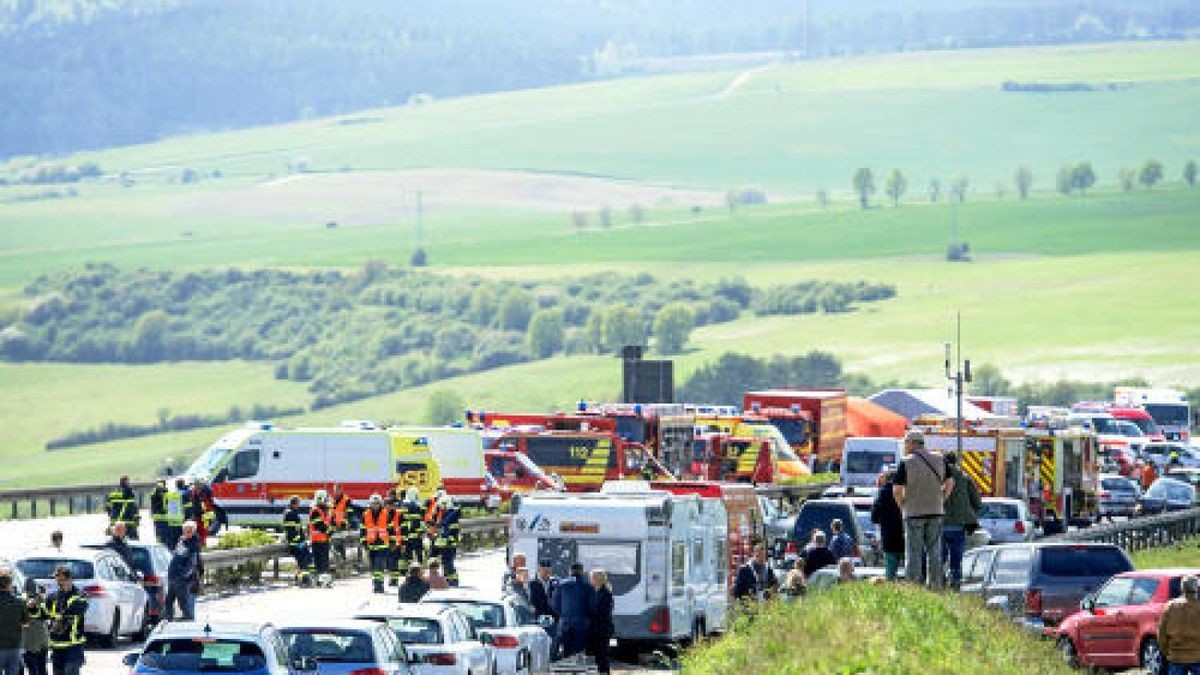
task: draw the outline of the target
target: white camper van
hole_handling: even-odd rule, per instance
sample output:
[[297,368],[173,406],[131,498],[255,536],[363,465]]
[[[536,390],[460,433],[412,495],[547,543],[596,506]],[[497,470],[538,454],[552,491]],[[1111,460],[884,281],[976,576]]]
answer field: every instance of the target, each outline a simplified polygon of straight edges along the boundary
[[605,569],[613,588],[615,637],[621,643],[636,648],[639,643],[685,642],[726,629],[729,606],[728,520],[722,500],[654,490],[644,481],[607,482],[600,493],[563,493],[541,492],[515,497],[510,533],[511,555],[524,554],[528,560],[550,561],[557,576],[567,576],[571,563],[580,562],[586,570]]
[[903,444],[900,439],[883,437],[850,437],[845,440],[841,465],[841,476],[843,484],[850,486],[874,486],[880,473],[887,467],[895,468],[902,458]]

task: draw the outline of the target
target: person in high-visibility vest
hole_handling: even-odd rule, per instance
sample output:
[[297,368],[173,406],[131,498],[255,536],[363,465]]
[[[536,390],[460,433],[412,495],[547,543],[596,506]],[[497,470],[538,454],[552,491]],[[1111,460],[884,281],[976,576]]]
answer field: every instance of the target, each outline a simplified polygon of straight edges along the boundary
[[412,565],[422,566],[426,563],[423,522],[424,508],[420,501],[418,487],[409,487],[406,491],[405,498],[401,505],[403,529],[403,557]]
[[[345,492],[341,484],[334,484],[333,493],[330,504],[331,533],[334,534],[348,530],[354,527],[355,517],[355,508],[350,498]],[[333,551],[340,561],[345,562],[346,558],[346,548],[344,543],[336,538],[333,539]]]
[[455,560],[461,536],[460,511],[448,495],[443,494],[441,498],[441,513],[439,521],[438,535],[435,541],[435,547],[440,553],[444,575],[450,586],[455,587],[459,586],[459,577],[455,564]]
[[371,568],[373,589],[375,593],[385,593],[384,578],[390,555],[389,547],[392,540],[390,514],[384,506],[382,497],[374,493],[370,498],[368,509],[362,513],[360,531],[360,540],[368,552]]
[[312,567],[312,562],[306,538],[306,529],[300,509],[300,501],[298,496],[290,496],[288,508],[283,517],[283,523],[286,543],[296,562],[301,585],[307,586],[311,584],[310,574]]
[[138,539],[137,527],[140,519],[136,495],[130,486],[129,476],[122,476],[117,487],[108,494],[107,501],[107,510],[111,526],[121,522],[126,525],[127,536],[131,539]]
[[328,495],[325,490],[317,490],[314,496],[314,503],[309,512],[308,533],[315,570],[318,576],[318,584],[329,585],[331,579],[329,563],[330,535],[330,529]]
[[389,543],[387,568],[390,586],[395,587],[399,586],[400,572],[400,561],[402,553],[402,547],[399,534],[395,527],[396,521],[395,517],[401,507],[396,488],[390,488],[384,500],[384,508],[388,515],[389,522],[391,526]]
[[168,491],[165,478],[159,478],[149,498],[150,513],[158,543],[166,544],[169,537],[169,527],[167,521],[167,516],[165,498]]
[[407,576],[410,560],[404,555],[405,549],[405,510],[402,502],[398,501],[388,509],[390,526],[391,544],[389,575],[389,586],[398,586],[400,577]]
[[174,548],[180,537],[185,519],[185,510],[183,496],[186,486],[182,478],[178,478],[175,484],[175,489],[169,490],[165,493],[163,498],[166,515],[167,537],[162,543],[170,550]]
[[43,606],[44,614],[49,626],[49,646],[52,651],[51,661],[56,675],[79,675],[84,661],[84,622],[88,604],[86,596],[73,584],[70,567],[62,565],[55,570],[54,574],[57,590],[48,596]]

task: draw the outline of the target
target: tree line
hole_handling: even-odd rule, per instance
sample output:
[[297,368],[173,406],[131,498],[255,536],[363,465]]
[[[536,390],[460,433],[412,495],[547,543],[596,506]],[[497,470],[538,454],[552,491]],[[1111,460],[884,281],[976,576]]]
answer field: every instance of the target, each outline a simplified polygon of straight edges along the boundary
[[760,289],[737,277],[710,283],[659,279],[649,274],[628,275],[598,274],[545,282],[486,279],[396,268],[374,260],[353,272],[226,269],[185,272],[119,269],[109,264],[90,264],[81,269],[41,277],[24,288],[25,303],[20,312],[0,318],[0,358],[12,361],[51,361],[89,363],[155,363],[168,361],[241,359],[272,362],[276,378],[308,383],[314,409],[464,374],[561,354],[613,353],[626,344],[651,345],[662,355],[683,352],[694,327],[731,321],[746,313],[791,315],[851,311],[856,305],[895,297],[895,287],[874,284],[809,281]]

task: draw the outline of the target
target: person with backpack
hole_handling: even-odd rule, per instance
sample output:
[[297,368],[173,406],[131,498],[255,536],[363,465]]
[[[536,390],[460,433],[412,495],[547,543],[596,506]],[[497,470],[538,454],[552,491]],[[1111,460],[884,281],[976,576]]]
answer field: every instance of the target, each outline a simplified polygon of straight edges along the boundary
[[966,538],[978,528],[978,515],[982,507],[982,499],[975,483],[965,475],[959,466],[958,458],[953,454],[948,454],[945,459],[948,474],[954,485],[944,504],[944,510],[942,556],[947,564],[949,585],[956,590],[962,582],[962,561],[966,546]]
[[904,442],[906,458],[900,465],[893,482],[893,495],[904,516],[906,549],[905,575],[907,581],[940,589],[944,586],[942,559],[942,531],[945,500],[954,487],[954,479],[947,474],[945,463],[941,455],[931,453],[925,447],[923,434],[915,429],[906,434]]

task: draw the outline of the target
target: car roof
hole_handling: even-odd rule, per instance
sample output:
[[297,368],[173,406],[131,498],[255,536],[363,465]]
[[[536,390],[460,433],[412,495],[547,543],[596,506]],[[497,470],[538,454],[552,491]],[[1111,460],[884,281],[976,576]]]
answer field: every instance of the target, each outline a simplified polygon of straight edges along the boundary
[[431,603],[427,604],[415,603],[401,603],[385,606],[375,605],[361,608],[356,612],[356,616],[381,616],[391,618],[439,618],[448,612],[458,612],[454,608],[447,605]]
[[32,559],[79,560],[93,562],[100,557],[117,555],[112,551],[107,549],[85,548],[76,546],[74,547],[66,547],[61,550],[53,548],[45,548],[32,550],[25,553],[16,558],[15,562]]
[[1193,575],[1200,575],[1200,568],[1156,568],[1152,569],[1135,570],[1121,573],[1115,576],[1142,578],[1162,578]]
[[[160,548],[165,551],[167,550],[165,546],[158,543],[142,542],[127,539],[126,542],[131,549],[149,549]],[[99,549],[107,547],[108,540],[102,541],[90,541],[79,544],[77,548],[94,549]]]
[[376,621],[365,619],[339,619],[331,619],[289,620],[279,623],[276,627],[283,632],[302,630],[326,630],[371,632],[378,629],[381,625]]
[[219,638],[258,638],[264,630],[272,627],[272,623],[234,622],[167,621],[160,624],[153,633],[152,638],[164,638],[197,637],[207,635]]
[[1020,542],[993,544],[988,545],[971,550],[978,550],[991,549],[993,550],[1023,548],[1035,549],[1054,548],[1107,548],[1121,550],[1116,545],[1103,542],[1096,542],[1084,541],[1080,542],[1060,541],[1035,541],[1033,542]]
[[487,602],[497,604],[503,603],[509,595],[493,591],[461,586],[456,588],[429,590],[420,602],[449,601]]

